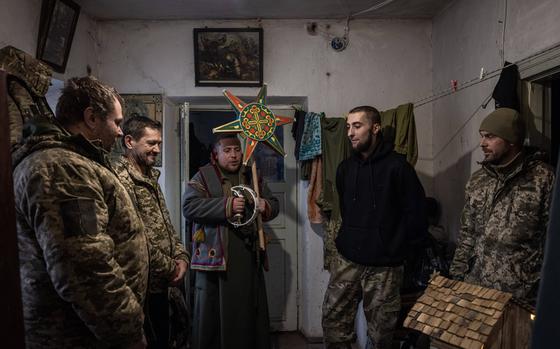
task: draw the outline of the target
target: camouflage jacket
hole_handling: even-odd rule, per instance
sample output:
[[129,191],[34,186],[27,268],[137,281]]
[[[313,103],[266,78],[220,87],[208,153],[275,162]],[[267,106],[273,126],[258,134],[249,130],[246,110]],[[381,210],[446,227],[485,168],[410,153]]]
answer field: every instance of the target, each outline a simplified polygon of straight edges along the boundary
[[126,347],[140,340],[143,335],[143,306],[148,280],[148,251],[142,223],[128,194],[106,162],[106,152],[80,135],[72,136],[49,122],[29,127],[33,133],[17,151],[12,154],[21,282],[27,348],[93,348]]
[[554,181],[554,175],[550,167],[541,160],[543,154],[526,149],[508,166],[502,168],[485,165],[473,174],[466,186],[466,200],[461,219],[461,228],[457,243],[457,247],[450,271],[453,277],[468,282],[512,293],[516,298],[523,298],[532,302],[536,296],[540,276],[552,189]]
[[[217,166],[207,165],[200,169],[189,182],[183,197],[183,216],[193,224],[192,250],[193,248],[191,270],[220,271],[227,270],[229,232],[234,228],[226,220],[232,216],[232,202],[233,198],[230,189],[233,185],[228,178],[224,176]],[[261,197],[267,201],[266,209],[262,216],[264,222],[276,217],[279,212],[279,206],[278,199],[273,196],[270,189],[262,182],[260,188]],[[245,167],[241,167],[239,183],[244,184],[251,184],[250,175]],[[243,230],[244,234],[252,234],[256,239],[256,222],[237,229]]]
[[124,156],[114,164],[115,171],[136,205],[139,214],[143,221],[150,248],[150,274],[149,291],[153,293],[167,292],[168,285],[174,274],[176,264],[175,260],[182,259],[188,263],[190,258],[180,240],[172,224],[162,191],[158,183],[160,172],[152,167],[148,176],[142,175]]

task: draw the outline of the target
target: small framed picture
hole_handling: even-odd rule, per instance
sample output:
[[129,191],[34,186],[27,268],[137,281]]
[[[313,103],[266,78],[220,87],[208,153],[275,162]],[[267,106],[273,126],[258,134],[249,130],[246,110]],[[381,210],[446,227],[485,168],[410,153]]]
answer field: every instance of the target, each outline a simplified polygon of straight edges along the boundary
[[43,0],[42,4],[37,53],[37,58],[48,64],[57,72],[64,73],[68,59],[69,54],[81,7],[71,0]]
[[195,86],[245,86],[249,87],[262,86],[263,82],[263,28],[194,28],[194,38],[195,72]]

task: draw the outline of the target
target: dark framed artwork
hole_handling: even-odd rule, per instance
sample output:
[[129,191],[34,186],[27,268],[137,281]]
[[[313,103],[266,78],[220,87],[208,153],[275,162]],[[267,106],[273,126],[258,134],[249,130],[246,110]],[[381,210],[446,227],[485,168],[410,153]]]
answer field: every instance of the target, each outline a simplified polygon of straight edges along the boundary
[[48,64],[57,72],[64,73],[68,59],[69,54],[81,7],[71,0],[43,0],[42,4],[37,53],[37,58]]
[[249,87],[262,86],[263,82],[263,28],[196,28],[193,30],[194,38],[195,72],[195,86],[245,86]]
[[[120,94],[124,101],[123,110],[123,114],[124,120],[131,116],[137,115],[146,116],[159,122],[163,125],[163,109],[162,94]],[[118,159],[124,152],[124,150],[120,139],[118,139],[109,156],[113,159]],[[155,167],[162,167],[162,150],[156,160]]]

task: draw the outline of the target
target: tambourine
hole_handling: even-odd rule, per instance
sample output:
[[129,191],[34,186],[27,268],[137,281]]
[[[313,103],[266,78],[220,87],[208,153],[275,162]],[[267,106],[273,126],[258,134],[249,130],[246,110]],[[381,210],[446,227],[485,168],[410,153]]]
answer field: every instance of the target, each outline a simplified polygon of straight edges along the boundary
[[[245,214],[235,214],[232,218],[228,218],[228,222],[236,228],[252,223],[256,219],[258,212],[258,198],[256,192],[251,188],[245,185],[232,186],[231,191],[234,197],[241,197],[245,198],[246,204],[246,210],[248,207],[250,211],[252,205],[252,214],[247,218],[248,215],[246,211]],[[245,221],[242,220],[245,218]]]

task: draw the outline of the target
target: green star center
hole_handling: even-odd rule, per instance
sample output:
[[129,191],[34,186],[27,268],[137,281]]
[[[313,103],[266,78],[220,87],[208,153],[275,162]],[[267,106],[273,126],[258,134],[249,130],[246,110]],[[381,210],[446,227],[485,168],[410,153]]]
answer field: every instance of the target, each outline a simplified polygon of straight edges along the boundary
[[243,132],[247,137],[257,141],[264,141],[270,138],[274,133],[276,126],[276,118],[272,111],[262,104],[256,103],[249,103],[241,111],[239,115],[239,123]]

